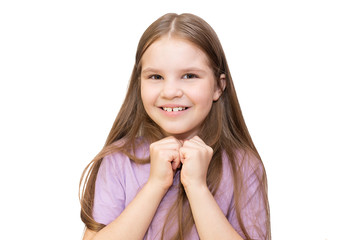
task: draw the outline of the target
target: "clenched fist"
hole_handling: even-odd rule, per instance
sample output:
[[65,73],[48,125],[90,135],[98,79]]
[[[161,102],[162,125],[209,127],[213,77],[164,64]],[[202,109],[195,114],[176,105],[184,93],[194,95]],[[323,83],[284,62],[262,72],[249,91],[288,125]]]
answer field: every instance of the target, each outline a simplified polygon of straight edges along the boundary
[[179,151],[182,146],[181,142],[172,136],[170,136],[153,143],[150,146],[150,165],[151,163],[149,181],[150,181],[160,186],[166,190],[172,185],[173,181],[174,174],[176,170],[180,165],[180,156]]
[[183,145],[180,149],[180,160],[182,164],[181,177],[181,182],[185,188],[192,186],[198,187],[207,186],[206,179],[208,167],[213,155],[213,149],[204,143],[202,139],[196,136],[191,139],[184,141]]
[[182,164],[181,177],[181,182],[186,189],[189,186],[193,186],[197,187],[206,186],[206,179],[208,167],[213,155],[213,149],[204,143],[203,140],[196,136],[188,140],[181,141],[172,136],[170,136],[153,143],[150,146],[150,155],[151,167],[149,181],[166,190],[173,184],[173,178],[176,171]]

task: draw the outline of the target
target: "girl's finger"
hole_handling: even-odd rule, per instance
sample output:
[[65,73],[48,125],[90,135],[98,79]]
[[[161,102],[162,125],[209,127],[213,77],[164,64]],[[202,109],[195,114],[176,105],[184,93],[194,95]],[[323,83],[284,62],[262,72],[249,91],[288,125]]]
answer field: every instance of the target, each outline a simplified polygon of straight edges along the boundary
[[183,144],[183,146],[196,148],[200,147],[205,148],[208,146],[202,142],[201,142],[196,139],[192,139],[187,141]]
[[180,145],[177,143],[164,143],[166,144],[162,144],[158,145],[159,148],[164,149],[172,150],[176,150],[178,151],[181,146],[182,145]]
[[161,146],[171,146],[168,144],[172,144],[176,146],[180,146],[180,148],[183,144],[184,143],[179,140],[173,137],[168,137],[166,138],[154,143],[155,144]]
[[193,140],[201,144],[202,144],[206,145],[204,141],[199,137],[197,135],[195,136],[190,140]]
[[172,151],[172,156],[171,156],[172,158],[170,162],[171,162],[172,169],[175,170],[177,169],[180,163],[180,159],[179,152],[177,151]]
[[181,147],[179,151],[180,161],[182,164],[183,164],[186,158],[187,151],[190,149],[187,147]]

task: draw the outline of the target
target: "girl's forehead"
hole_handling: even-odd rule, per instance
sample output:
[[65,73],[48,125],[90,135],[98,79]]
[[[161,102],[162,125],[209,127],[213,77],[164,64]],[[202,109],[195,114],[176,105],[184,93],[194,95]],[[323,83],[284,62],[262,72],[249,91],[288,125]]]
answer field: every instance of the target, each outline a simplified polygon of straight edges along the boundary
[[152,43],[143,55],[141,61],[144,68],[148,65],[151,67],[166,67],[166,66],[187,68],[189,67],[208,68],[210,67],[207,55],[195,44],[187,40],[175,37],[167,37],[167,36],[159,39]]

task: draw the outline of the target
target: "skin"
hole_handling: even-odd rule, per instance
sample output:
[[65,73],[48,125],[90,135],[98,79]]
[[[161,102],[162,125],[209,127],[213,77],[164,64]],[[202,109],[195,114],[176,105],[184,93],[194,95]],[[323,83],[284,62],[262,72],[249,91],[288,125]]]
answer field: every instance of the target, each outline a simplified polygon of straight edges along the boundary
[[[180,140],[189,139],[195,136],[199,129],[203,121],[208,114],[212,106],[213,101],[217,101],[222,92],[218,86],[212,70],[209,65],[206,55],[197,47],[191,43],[184,40],[173,38],[163,37],[152,44],[142,57],[141,88],[141,96],[144,107],[151,119],[159,125],[168,136],[174,136]],[[187,107],[188,109],[178,112],[166,112],[160,107],[177,107]],[[221,75],[223,83],[225,76]]]
[[[141,96],[146,112],[162,129],[166,133],[167,137],[151,144],[150,149],[151,166],[149,179],[145,185],[117,219],[97,233],[89,230],[85,231],[83,240],[94,239],[143,239],[160,202],[172,184],[176,169],[182,164],[181,174],[180,178],[188,198],[198,233],[201,239],[242,239],[236,232],[228,221],[216,202],[208,188],[206,181],[207,170],[213,154],[212,148],[208,146],[196,135],[200,127],[211,108],[213,101],[217,101],[225,87],[225,75],[220,76],[221,87],[217,86],[216,81],[205,54],[199,48],[188,42],[177,38],[164,37],[152,44],[144,55],[142,61],[143,65],[141,77]],[[189,108],[181,113],[168,113],[163,110],[162,106],[169,107],[185,106]]]

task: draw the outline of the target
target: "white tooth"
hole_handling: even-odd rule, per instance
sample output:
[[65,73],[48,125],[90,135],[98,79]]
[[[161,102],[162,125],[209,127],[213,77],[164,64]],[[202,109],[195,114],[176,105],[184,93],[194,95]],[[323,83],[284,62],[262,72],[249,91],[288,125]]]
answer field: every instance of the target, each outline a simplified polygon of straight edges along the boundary
[[173,108],[167,107],[163,107],[163,111],[164,110],[168,112],[173,112],[171,111],[176,112],[181,111],[187,109],[184,107],[177,107]]

